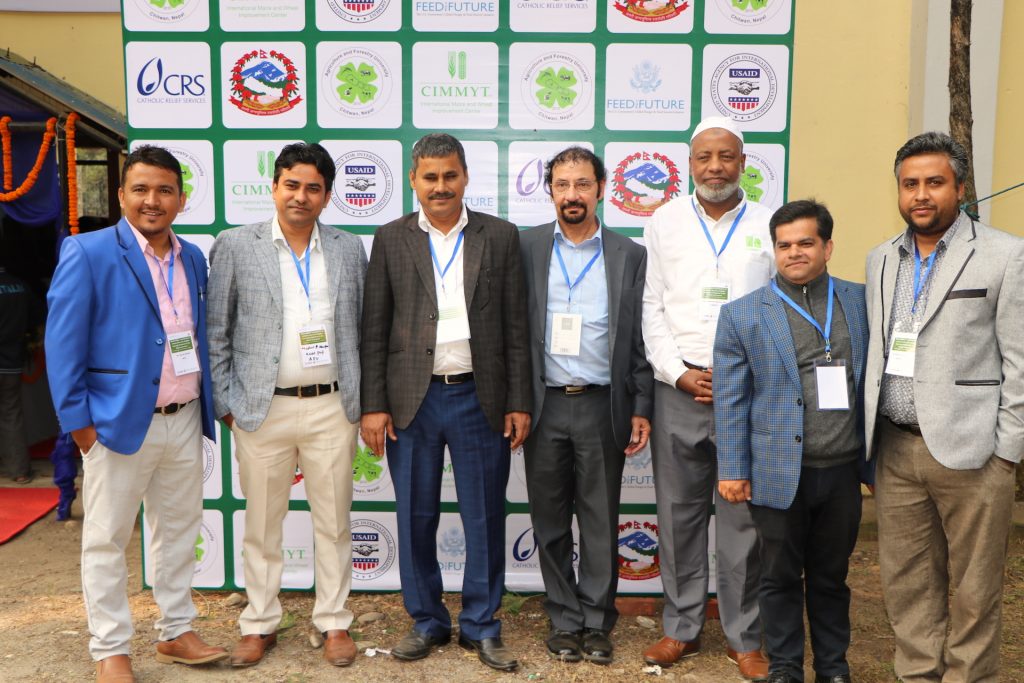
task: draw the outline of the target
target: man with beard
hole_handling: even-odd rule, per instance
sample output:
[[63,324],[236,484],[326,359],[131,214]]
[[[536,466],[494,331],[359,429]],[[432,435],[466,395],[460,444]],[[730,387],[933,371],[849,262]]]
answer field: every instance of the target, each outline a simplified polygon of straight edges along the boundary
[[896,643],[895,671],[902,681],[996,681],[999,661],[1001,597],[1014,490],[1014,467],[1024,453],[1024,241],[978,222],[960,209],[968,166],[966,150],[946,134],[932,132],[913,137],[897,153],[895,161],[899,210],[907,229],[870,252],[867,261],[867,308],[870,330],[865,402],[867,455],[877,454],[877,496],[881,584]]
[[[643,449],[649,440],[654,380],[643,350],[641,319],[646,256],[644,247],[599,225],[595,210],[604,193],[606,173],[602,160],[585,148],[571,147],[558,153],[546,165],[545,182],[557,210],[557,221],[522,232],[521,247],[528,294],[535,425],[524,445],[530,511],[546,593],[545,607],[552,624],[546,646],[551,654],[571,663],[583,659],[600,664],[611,663],[613,647],[608,635],[616,621],[618,509],[624,459]],[[574,508],[580,531],[579,579],[573,569],[574,542],[571,525]]]
[[775,266],[769,231],[770,211],[746,198],[737,181],[745,167],[742,132],[730,118],[712,117],[700,122],[691,138],[689,165],[696,189],[695,195],[676,198],[657,209],[643,231],[649,257],[644,296],[643,337],[655,377],[653,433],[651,439],[659,529],[661,574],[665,597],[663,621],[664,637],[644,652],[645,662],[667,666],[701,651],[699,638],[704,622],[709,579],[708,527],[713,497],[716,503],[716,582],[720,617],[727,641],[727,656],[738,665],[742,676],[755,680],[767,677],[768,664],[760,650],[761,632],[757,602],[759,575],[755,530],[747,503],[726,505],[716,492],[717,464],[711,364],[718,314],[721,306],[767,284]]
[[396,494],[400,573],[404,605],[414,621],[413,629],[392,649],[392,656],[405,661],[421,659],[451,639],[451,617],[442,600],[442,577],[438,566],[436,537],[440,512],[440,493],[445,445],[449,447],[466,543],[459,645],[477,652],[482,663],[499,670],[514,670],[519,664],[500,638],[501,622],[495,618],[504,588],[505,530],[505,493],[510,467],[510,448],[517,448],[529,433],[531,409],[527,320],[518,231],[512,223],[467,209],[462,199],[469,181],[463,145],[451,135],[437,133],[425,135],[413,146],[409,180],[422,208],[381,227],[375,234],[366,279],[362,331],[362,435],[375,454],[386,454]]

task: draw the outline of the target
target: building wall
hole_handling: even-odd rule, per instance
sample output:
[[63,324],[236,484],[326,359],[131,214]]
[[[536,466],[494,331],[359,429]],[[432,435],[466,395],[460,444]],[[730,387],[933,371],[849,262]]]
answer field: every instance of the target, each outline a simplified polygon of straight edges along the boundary
[[[1020,64],[1024,64],[1024,42],[1020,37],[1024,24],[1024,4],[1015,0],[1004,4],[996,122],[996,130],[993,160],[993,192],[1024,182],[1024,134],[1020,123],[1024,105],[1024,81],[1021,76]],[[1024,235],[1024,186],[990,200],[992,224],[1015,234]]]

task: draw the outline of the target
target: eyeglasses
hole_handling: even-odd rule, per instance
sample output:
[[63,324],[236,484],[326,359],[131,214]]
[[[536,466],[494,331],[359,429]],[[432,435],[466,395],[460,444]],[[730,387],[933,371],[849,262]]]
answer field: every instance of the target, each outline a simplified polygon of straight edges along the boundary
[[596,187],[597,183],[595,180],[583,179],[572,182],[564,180],[555,181],[551,186],[553,191],[560,194],[565,194],[572,186],[579,194],[584,194],[588,193]]

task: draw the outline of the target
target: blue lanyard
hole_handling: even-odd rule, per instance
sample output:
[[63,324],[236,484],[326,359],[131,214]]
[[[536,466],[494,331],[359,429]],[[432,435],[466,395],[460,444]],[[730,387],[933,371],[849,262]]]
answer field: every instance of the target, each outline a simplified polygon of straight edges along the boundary
[[432,259],[441,278],[442,291],[445,291],[445,287],[444,278],[454,262],[463,241],[464,235],[464,231],[460,231],[457,238],[453,252],[444,269],[441,268],[433,242],[428,234],[428,243]]
[[706,224],[698,210],[695,201],[691,197],[691,201],[694,212],[703,230],[705,236],[716,258],[716,270],[718,266],[718,260],[729,244],[734,233],[747,208],[747,204],[744,204],[734,220],[721,247],[717,248]]
[[780,289],[775,279],[771,281],[772,288],[780,298],[797,312],[816,329],[825,341],[825,358],[826,362],[831,363],[832,359],[831,354],[831,344],[830,340],[833,312],[834,280],[829,276],[828,285],[826,320],[824,331],[815,319]]
[[297,272],[299,278],[306,295],[308,308],[311,313],[310,282],[310,250],[312,238],[311,237],[304,254],[305,268],[305,273],[303,273],[300,260],[289,245],[289,252],[292,256]]
[[160,266],[160,261],[154,254],[153,257],[157,264],[159,272],[167,293],[176,322],[179,316],[174,302],[173,289],[174,274],[175,252],[172,244],[169,261],[168,276],[164,277],[162,268]]
[[934,262],[938,250],[937,246],[926,260],[926,264],[922,270],[922,260],[915,240],[915,245],[914,256],[915,260],[914,283],[914,296],[912,308],[912,314],[916,312],[916,306]]
[[601,255],[602,251],[602,245],[599,239],[597,251],[585,266],[575,280],[571,282],[559,245],[559,241],[556,237],[554,240],[554,247],[557,258],[567,285],[569,290],[569,303],[571,304],[572,291],[583,279]]

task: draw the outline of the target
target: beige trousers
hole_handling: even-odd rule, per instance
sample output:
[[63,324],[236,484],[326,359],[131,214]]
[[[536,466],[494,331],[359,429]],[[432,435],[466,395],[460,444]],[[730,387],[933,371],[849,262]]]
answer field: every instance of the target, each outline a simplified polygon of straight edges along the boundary
[[129,654],[133,629],[126,589],[127,575],[125,552],[142,502],[145,507],[145,519],[152,531],[152,555],[154,563],[153,596],[162,614],[155,624],[162,640],[170,640],[189,630],[196,613],[190,594],[195,562],[195,542],[200,530],[202,514],[202,437],[198,399],[173,415],[154,415],[140,451],[130,455],[113,452],[97,441],[83,457],[83,500],[84,512],[81,565],[83,593],[91,636],[90,653],[96,661],[115,655]]
[[895,672],[906,683],[995,683],[998,678],[1003,579],[1014,491],[1014,464],[994,456],[979,470],[955,470],[944,467],[931,456],[922,438],[900,430],[880,417],[876,498],[878,513],[880,568],[884,599],[896,640]]
[[358,426],[348,422],[336,392],[318,397],[305,398],[274,396],[267,417],[259,429],[248,433],[236,425],[233,429],[242,491],[247,498],[243,542],[246,591],[249,603],[238,620],[242,635],[274,633],[283,615],[279,595],[283,568],[282,547],[283,539],[282,524],[288,509],[290,491],[297,465],[302,471],[313,523],[314,539],[315,603],[312,616],[313,624],[321,631],[349,628],[353,615],[345,605],[351,586],[351,553],[350,512],[353,484],[352,471]]

